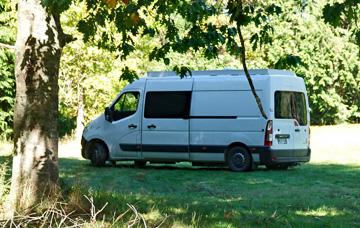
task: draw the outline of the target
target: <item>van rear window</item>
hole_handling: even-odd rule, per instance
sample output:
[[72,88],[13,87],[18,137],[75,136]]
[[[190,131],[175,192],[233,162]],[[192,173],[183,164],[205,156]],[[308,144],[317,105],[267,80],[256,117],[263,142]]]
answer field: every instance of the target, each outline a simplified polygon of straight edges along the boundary
[[146,96],[144,117],[147,118],[188,118],[189,116],[191,97],[191,91],[176,91],[174,92],[147,92]]
[[280,91],[276,91],[275,94],[275,118],[282,119],[296,119],[299,123],[301,125],[306,125],[307,123],[307,114],[305,97],[304,93],[298,92]]

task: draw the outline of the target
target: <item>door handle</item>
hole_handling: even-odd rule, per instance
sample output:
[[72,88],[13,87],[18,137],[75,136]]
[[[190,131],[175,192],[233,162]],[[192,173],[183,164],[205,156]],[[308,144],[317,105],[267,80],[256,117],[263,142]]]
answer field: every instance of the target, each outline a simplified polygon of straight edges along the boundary
[[130,124],[129,126],[128,124],[128,128],[132,129],[136,129],[137,127],[138,126],[134,124]]
[[295,129],[295,132],[300,132],[300,129]]
[[149,130],[150,129],[155,129],[157,127],[153,124],[147,126]]
[[285,139],[290,138],[290,134],[276,134],[275,137],[277,139]]

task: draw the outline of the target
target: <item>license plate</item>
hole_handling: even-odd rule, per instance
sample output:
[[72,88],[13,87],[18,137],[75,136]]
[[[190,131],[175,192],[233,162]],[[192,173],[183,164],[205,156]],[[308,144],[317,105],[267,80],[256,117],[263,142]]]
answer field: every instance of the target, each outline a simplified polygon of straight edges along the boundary
[[278,140],[278,144],[287,144],[287,139],[285,138],[278,138],[280,139],[276,139]]

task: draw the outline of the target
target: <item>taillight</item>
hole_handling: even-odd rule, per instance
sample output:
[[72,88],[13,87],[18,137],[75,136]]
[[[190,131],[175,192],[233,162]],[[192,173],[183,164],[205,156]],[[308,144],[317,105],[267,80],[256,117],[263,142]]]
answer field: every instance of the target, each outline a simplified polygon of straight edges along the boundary
[[264,146],[268,146],[268,147],[272,146],[273,138],[273,124],[272,120],[270,120],[267,122],[265,134]]

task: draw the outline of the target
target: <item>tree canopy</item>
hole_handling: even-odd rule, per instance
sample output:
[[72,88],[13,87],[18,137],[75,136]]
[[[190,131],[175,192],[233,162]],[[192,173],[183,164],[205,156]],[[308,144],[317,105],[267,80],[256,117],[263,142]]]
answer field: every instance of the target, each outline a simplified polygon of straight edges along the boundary
[[[85,87],[85,123],[96,116],[126,82],[117,81],[126,66],[129,74],[123,74],[124,81],[133,80],[134,75],[139,76],[150,70],[173,70],[175,66],[185,66],[192,70],[210,69],[239,68],[239,63],[231,53],[233,44],[229,38],[225,45],[206,46],[196,43],[196,38],[184,40],[175,45],[175,37],[164,33],[166,27],[173,28],[178,37],[185,37],[186,32],[190,31],[190,24],[174,13],[173,17],[161,18],[167,24],[163,25],[155,18],[156,11],[149,11],[146,17],[139,9],[125,2],[115,1],[98,2],[94,5],[91,1],[43,1],[47,4],[61,4],[51,6],[59,11],[66,9],[61,18],[65,31],[77,39],[63,49],[62,63],[60,73],[60,135],[69,134],[75,127],[77,100],[71,96],[76,96],[76,81],[83,77],[81,69],[85,70],[87,76],[82,83]],[[258,48],[259,41],[257,37],[263,37],[261,31],[250,24],[244,28],[245,44],[257,46],[256,50],[247,49],[247,58],[249,67],[267,67],[293,70],[305,79],[310,95],[312,124],[332,124],[346,121],[355,122],[359,121],[358,70],[359,58],[354,51],[360,49],[355,44],[358,3],[354,0],[331,4],[324,1],[304,4],[293,2],[272,1],[282,8],[282,16],[271,20],[274,35],[267,38],[272,40],[271,45],[262,45],[262,48]],[[2,137],[12,137],[12,108],[14,100],[14,58],[13,51],[0,47],[1,80],[0,95],[2,104],[0,111],[0,128]],[[110,16],[104,16],[104,22],[98,21],[102,13],[106,14],[121,12],[125,15],[136,8],[144,19],[138,23],[140,32],[146,33],[140,25],[145,23],[148,29],[148,34],[141,37],[131,33],[127,35],[130,49],[126,61],[121,56],[122,38]],[[0,43],[11,46],[15,44],[16,22],[15,2],[3,1],[1,5],[1,28]],[[213,7],[211,15],[203,19],[219,28],[229,21],[228,15],[218,10],[222,3],[217,2]],[[175,52],[170,45],[162,48],[162,44],[167,42],[173,38],[172,45],[179,47],[186,42],[195,42],[192,46],[197,45],[198,49],[191,47],[181,53]],[[229,28],[226,34],[210,30],[197,36],[217,37],[228,36],[234,38],[234,28]],[[101,94],[104,98],[95,102],[99,105],[93,106],[92,93]],[[92,58],[87,61],[72,61],[75,52],[80,59]],[[103,89],[97,87],[97,79],[107,83]],[[85,45],[77,28],[84,33],[84,40],[88,41]],[[211,57],[211,50],[217,50],[219,55]],[[326,21],[339,28],[333,28],[322,21]],[[257,20],[265,18],[259,13]],[[117,39],[118,43],[112,43],[112,39]],[[169,52],[165,54],[163,50],[169,48]],[[97,68],[95,63],[105,66]],[[125,23],[134,23],[138,19],[134,21],[130,20]],[[250,35],[249,30],[257,32]],[[330,88],[335,82],[335,88]],[[196,16],[191,19],[196,21]],[[320,37],[327,40],[321,41]],[[320,45],[326,43],[331,45]],[[94,51],[99,53],[94,55]]]
[[[164,26],[156,20],[154,11],[144,19],[149,29],[147,36],[129,35],[133,39],[132,52],[128,53],[127,60],[122,59],[121,45],[118,49],[109,37],[117,38],[120,46],[121,37],[115,26],[111,27],[111,22],[107,16],[106,26],[102,26],[93,18],[100,17],[100,12],[107,11],[131,10],[131,6],[127,6],[124,2],[113,1],[109,2],[98,2],[96,6],[90,6],[100,11],[88,12],[90,2],[78,1],[55,1],[62,7],[54,6],[54,8],[67,9],[61,18],[65,31],[78,40],[69,44],[63,51],[62,63],[60,71],[60,135],[70,134],[75,127],[77,100],[71,96],[76,96],[76,85],[79,78],[83,77],[80,69],[87,70],[86,79],[82,83],[85,87],[85,123],[94,118],[121,88],[127,80],[133,80],[134,76],[142,75],[150,70],[173,70],[175,66],[186,66],[192,70],[210,69],[239,68],[239,63],[235,56],[229,54],[231,43],[217,46],[218,55],[211,58],[204,57],[205,51],[210,56],[211,46],[196,49],[190,48],[182,53],[175,52],[171,47],[164,60],[155,55],[164,55],[161,50],[162,44],[167,42]],[[359,86],[357,69],[359,60],[354,51],[359,49],[355,44],[356,13],[345,13],[338,12],[331,14],[330,9],[336,9],[344,11],[347,7],[336,4],[327,4],[326,0],[315,3],[310,2],[305,5],[295,2],[274,1],[283,11],[282,16],[271,20],[274,34],[268,38],[273,40],[270,45],[262,45],[262,49],[257,47],[259,43],[257,37],[262,37],[261,31],[254,28],[251,24],[245,27],[244,35],[247,46],[257,46],[256,50],[248,49],[247,56],[249,67],[267,67],[293,70],[304,78],[308,87],[311,105],[312,124],[331,124],[345,121],[357,122],[359,117],[359,99],[357,95]],[[0,111],[1,121],[0,128],[2,137],[12,137],[12,107],[14,100],[14,58],[13,51],[0,47],[1,81],[0,92],[2,105]],[[15,2],[3,1],[1,7],[1,29],[0,44],[15,45],[16,15]],[[165,18],[161,20],[167,21],[166,26],[176,25],[176,30],[179,37],[183,37],[190,25],[174,14],[173,18]],[[228,15],[222,12],[218,15],[210,16],[207,20],[220,27],[228,22]],[[89,33],[86,29],[88,24],[91,29],[91,22],[96,29],[93,36],[84,36],[88,42],[84,45],[81,34],[77,32],[77,27],[84,26],[84,34]],[[309,45],[320,44],[320,37],[324,37],[329,45],[317,45],[315,53]],[[101,94],[104,98],[95,102],[99,105],[93,106],[92,93]],[[123,74],[124,83],[117,80],[126,66],[132,74]],[[347,1],[342,4],[351,4],[353,12],[357,9],[356,1]],[[75,52],[80,59],[92,58],[87,61],[72,61]],[[97,79],[107,83],[103,89],[97,87]],[[336,61],[341,70],[333,67],[332,56],[336,56]],[[339,28],[334,28],[323,22],[322,16],[325,22],[339,21],[331,24]],[[334,80],[337,81],[335,89],[330,89]],[[216,3],[214,11],[219,8],[221,3]],[[248,34],[247,30],[256,31],[253,35]],[[106,66],[98,68],[95,63]],[[230,36],[235,29],[229,29]],[[150,29],[158,29],[157,34]],[[322,69],[328,69],[326,75]],[[108,25],[112,30],[105,30]],[[187,42],[195,42],[194,38]],[[215,37],[220,33],[214,32]],[[325,87],[324,80],[328,82]],[[106,39],[102,40],[102,34]],[[327,12],[328,17],[323,15]],[[94,55],[94,51],[99,53]]]

